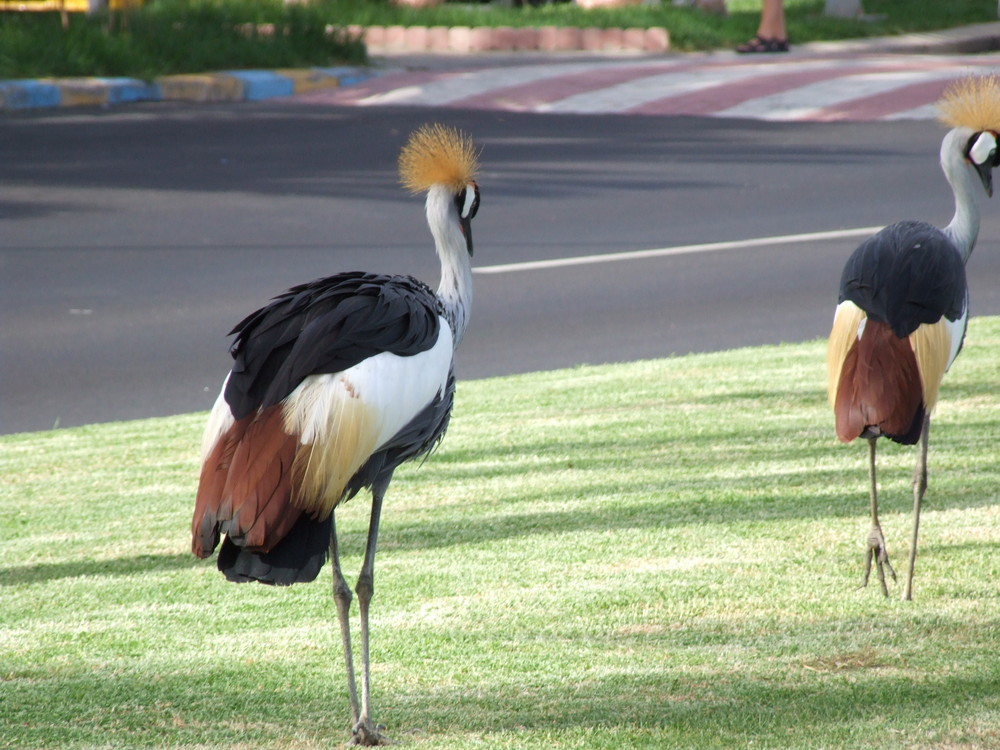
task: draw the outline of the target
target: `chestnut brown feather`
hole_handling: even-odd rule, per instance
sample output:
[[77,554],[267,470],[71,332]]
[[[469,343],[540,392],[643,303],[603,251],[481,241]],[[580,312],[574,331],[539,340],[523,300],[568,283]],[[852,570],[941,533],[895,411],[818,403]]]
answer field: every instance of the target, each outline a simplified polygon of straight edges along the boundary
[[291,505],[292,492],[291,469],[298,442],[297,437],[285,432],[281,408],[277,406],[263,410],[251,423],[235,451],[223,496],[233,500],[231,523],[226,531],[231,538],[243,540],[242,546],[266,552],[284,536],[300,514]]
[[224,500],[224,490],[228,477],[233,456],[242,436],[251,422],[249,417],[234,423],[208,447],[202,464],[192,524],[192,552],[201,559],[210,555],[219,542],[219,530],[218,525],[220,517],[228,517],[232,508],[223,508]]
[[835,401],[836,431],[839,439],[846,443],[870,431],[876,435],[883,434],[898,441],[912,443],[908,438],[916,418],[923,416],[921,384],[916,359],[908,340],[896,337],[888,325],[868,319],[864,333],[849,350],[843,364]]
[[199,557],[207,557],[216,546],[220,531],[240,541],[242,546],[265,552],[282,539],[302,513],[290,503],[292,495],[291,469],[298,443],[296,436],[285,433],[280,406],[263,410],[259,415],[238,420],[217,442],[203,465],[193,524],[194,539],[193,550]]

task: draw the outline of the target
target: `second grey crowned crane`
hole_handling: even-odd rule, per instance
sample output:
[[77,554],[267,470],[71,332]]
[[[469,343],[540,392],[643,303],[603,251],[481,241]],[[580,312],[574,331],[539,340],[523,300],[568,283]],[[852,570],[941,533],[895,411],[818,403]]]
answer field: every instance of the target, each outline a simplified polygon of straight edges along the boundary
[[950,127],[940,147],[940,165],[954,193],[955,210],[950,224],[940,229],[926,222],[906,221],[890,225],[861,244],[849,258],[842,273],[838,303],[828,346],[828,393],[835,414],[837,438],[846,443],[860,437],[868,440],[871,526],[867,542],[863,584],[867,584],[873,563],[876,567],[884,596],[888,596],[885,569],[895,578],[879,519],[876,473],[876,440],[883,436],[902,444],[921,443],[913,483],[913,524],[908,570],[902,597],[911,600],[921,504],[927,485],[927,457],[930,416],[936,404],[941,380],[962,346],[968,318],[968,294],[965,267],[975,245],[981,220],[975,194],[981,189],[992,196],[992,169],[997,166],[1000,123],[1000,82],[992,77],[966,79],[948,88],[938,103],[942,121]]
[[[334,597],[346,661],[348,690],[353,716],[353,744],[378,745],[385,741],[372,717],[370,689],[369,608],[373,592],[375,551],[383,498],[395,470],[401,463],[429,452],[443,436],[449,422],[455,389],[454,352],[466,329],[472,297],[471,262],[473,247],[470,222],[478,210],[477,157],[471,140],[453,129],[433,124],[413,133],[398,158],[402,184],[413,192],[426,192],[426,215],[441,264],[441,280],[437,293],[413,277],[346,272],[294,287],[244,319],[233,330],[233,367],[211,414],[203,437],[201,474],[192,524],[193,553],[203,558],[211,554],[224,534],[217,565],[229,581],[287,585],[314,580],[329,554],[333,564]],[[349,619],[352,594],[342,574],[334,514],[338,505],[370,486],[372,502],[366,549],[356,588],[360,609],[361,695],[358,700]]]

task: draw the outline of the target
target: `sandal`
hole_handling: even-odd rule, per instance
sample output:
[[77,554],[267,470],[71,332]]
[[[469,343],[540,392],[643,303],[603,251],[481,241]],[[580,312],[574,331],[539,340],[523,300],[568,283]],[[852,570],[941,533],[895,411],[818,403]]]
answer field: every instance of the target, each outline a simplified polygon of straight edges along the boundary
[[747,42],[736,47],[736,52],[741,54],[766,53],[780,53],[789,51],[789,47],[787,39],[770,39],[763,37],[755,36]]

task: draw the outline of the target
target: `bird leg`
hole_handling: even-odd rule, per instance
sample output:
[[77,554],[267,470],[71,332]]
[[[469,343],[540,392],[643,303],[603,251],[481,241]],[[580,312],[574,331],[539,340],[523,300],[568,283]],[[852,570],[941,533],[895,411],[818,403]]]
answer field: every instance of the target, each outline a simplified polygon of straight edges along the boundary
[[346,666],[348,688],[352,711],[352,725],[357,724],[359,716],[359,709],[353,659],[349,618],[350,609],[352,598],[352,593],[343,575],[339,558],[338,541],[334,514],[331,518],[331,529],[330,552],[333,571],[333,594],[341,635]]
[[913,477],[913,495],[914,499],[913,524],[909,557],[909,567],[902,597],[906,601],[912,600],[912,590],[919,529],[920,514],[923,497],[928,485],[927,478],[927,462],[929,435],[929,416],[925,415],[920,441],[918,458]]
[[888,590],[885,578],[884,568],[888,568],[894,582],[897,580],[896,574],[889,561],[884,536],[878,518],[878,505],[876,471],[876,437],[868,438],[869,447],[870,504],[872,525],[869,532],[866,543],[865,566],[861,587],[867,587],[873,561],[876,567],[883,595],[888,597]]
[[354,726],[352,744],[369,746],[385,744],[388,740],[379,733],[384,727],[375,725],[371,717],[371,711],[369,627],[369,609],[374,590],[374,563],[383,497],[389,483],[391,476],[382,480],[378,480],[372,484],[372,502],[370,522],[364,559],[355,590],[358,596],[360,616],[362,659],[361,684],[361,710]]

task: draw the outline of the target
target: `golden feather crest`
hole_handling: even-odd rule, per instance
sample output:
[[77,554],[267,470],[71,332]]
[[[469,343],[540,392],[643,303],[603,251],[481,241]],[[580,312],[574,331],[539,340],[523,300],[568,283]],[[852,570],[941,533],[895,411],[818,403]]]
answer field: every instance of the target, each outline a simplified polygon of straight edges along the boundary
[[977,131],[991,130],[997,132],[1000,128],[1000,79],[995,75],[966,77],[953,82],[947,87],[937,105],[940,121],[950,127],[967,127]]
[[420,193],[438,183],[458,192],[474,179],[478,169],[476,150],[470,137],[453,128],[438,124],[426,124],[413,132],[401,152],[398,161],[400,180],[404,187],[414,193]]

